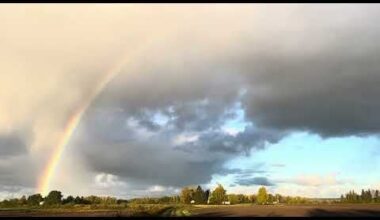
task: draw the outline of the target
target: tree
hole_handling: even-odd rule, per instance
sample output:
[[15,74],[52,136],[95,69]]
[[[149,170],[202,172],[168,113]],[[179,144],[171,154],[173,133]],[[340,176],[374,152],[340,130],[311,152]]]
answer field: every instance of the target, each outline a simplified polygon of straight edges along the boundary
[[208,203],[209,198],[210,194],[210,190],[208,189],[207,189],[204,194],[205,198],[205,200],[206,202],[204,203]]
[[274,200],[275,202],[275,198],[272,194],[268,194],[268,197],[267,201],[269,204],[273,204]]
[[35,195],[30,195],[27,199],[27,204],[30,206],[38,206],[40,203],[41,202],[43,201],[43,198],[41,194],[33,194]]
[[275,194],[275,198],[276,202],[280,203],[285,202],[282,200],[284,200],[282,195],[280,194]]
[[228,200],[230,203],[231,204],[238,204],[240,203],[239,198],[236,194],[229,194],[228,196],[227,194]]
[[90,204],[101,204],[102,202],[102,198],[101,198],[97,196],[92,195],[85,198],[88,202],[89,201]]
[[54,190],[52,191],[47,195],[49,196],[46,196],[44,200],[45,200],[44,206],[45,205],[58,205],[62,203],[62,197],[63,197],[61,192],[59,191]]
[[256,203],[257,201],[257,197],[254,193],[253,195],[249,196],[249,199],[251,203]]
[[181,190],[180,201],[185,204],[190,204],[191,201],[193,196],[193,191],[187,187],[185,187]]
[[62,200],[62,204],[74,204],[74,197],[70,195],[71,196],[69,196],[66,198]]
[[22,206],[27,204],[27,200],[25,195],[23,195],[18,201],[18,205]]
[[193,197],[195,204],[206,204],[208,199],[208,192],[204,191],[201,187],[201,186],[198,185],[198,186],[194,193]]
[[375,199],[374,197],[375,202],[379,202],[380,200],[379,194],[379,190],[376,190],[375,193],[375,197],[374,195]]
[[257,203],[260,204],[266,204],[268,200],[268,195],[267,191],[265,187],[260,187],[258,191],[257,198]]
[[227,199],[226,192],[226,191],[221,184],[218,184],[218,186],[211,194],[210,203],[215,204],[221,204]]

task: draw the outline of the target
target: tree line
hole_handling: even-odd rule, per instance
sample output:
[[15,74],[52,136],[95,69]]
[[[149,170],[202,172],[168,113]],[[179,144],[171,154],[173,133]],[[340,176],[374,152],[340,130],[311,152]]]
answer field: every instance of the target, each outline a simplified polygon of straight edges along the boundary
[[[6,199],[0,202],[0,208],[21,207],[25,206],[32,207],[42,207],[80,205],[97,205],[102,206],[134,204],[214,204],[218,205],[225,204],[241,204],[248,203],[260,205],[271,204],[309,204],[319,202],[327,202],[327,200],[316,201],[312,199],[296,196],[284,196],[280,194],[270,194],[265,187],[260,187],[257,193],[252,195],[238,194],[227,194],[227,190],[219,183],[214,190],[210,191],[209,189],[205,190],[200,186],[194,187],[184,187],[178,195],[158,197],[159,198],[137,198],[126,200],[113,197],[101,197],[92,195],[87,197],[79,196],[74,197],[70,195],[64,198],[61,192],[56,190],[51,191],[48,195],[44,197],[40,194],[34,194],[27,197],[25,195],[20,198]],[[360,194],[352,190],[345,194],[341,195],[340,199],[334,200],[331,202],[350,203],[380,203],[380,194],[379,190],[365,190],[363,189]]]
[[25,195],[20,198],[6,199],[0,202],[0,207],[6,208],[13,207],[18,207],[27,206],[31,207],[42,206],[48,206],[73,205],[110,205],[123,204],[127,202],[127,200],[123,200],[112,197],[105,197],[93,196],[95,195],[85,197],[81,196],[81,197],[78,196],[74,197],[70,195],[64,198],[61,192],[56,190],[52,190],[48,195],[44,197],[40,194],[34,194],[27,197]]
[[370,189],[366,190],[362,189],[361,193],[359,194],[354,191],[355,190],[350,190],[349,192],[344,195],[341,195],[340,200],[341,202],[348,203],[379,203],[380,201],[380,195],[379,190]]
[[257,194],[248,195],[240,194],[227,194],[227,192],[221,184],[219,184],[210,194],[210,190],[204,190],[198,185],[196,189],[187,187],[183,188],[180,195],[180,199],[181,203],[186,204],[218,204],[216,205],[225,204],[238,204],[251,203],[260,205],[271,204],[285,203],[286,204],[303,204],[311,202],[305,198],[297,196],[298,197],[284,196],[277,194],[274,195],[269,193],[265,187],[260,187]]

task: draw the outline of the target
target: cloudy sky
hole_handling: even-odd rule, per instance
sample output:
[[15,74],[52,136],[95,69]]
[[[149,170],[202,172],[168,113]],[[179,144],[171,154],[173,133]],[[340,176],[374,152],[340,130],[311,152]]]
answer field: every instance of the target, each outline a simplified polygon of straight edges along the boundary
[[380,37],[380,5],[329,5],[265,4],[223,5],[108,4],[20,5],[5,4],[0,7],[0,198],[6,198],[36,192],[41,176],[71,117],[91,96],[107,72],[122,64],[116,75],[92,101],[66,146],[50,184],[51,189],[58,189],[65,195],[111,195],[125,198],[174,194],[183,186],[200,184],[211,189],[221,182],[229,192],[253,194],[263,184],[273,193],[314,197],[335,197],[351,189],[380,188],[378,173],[380,166],[380,100],[380,45],[377,41]]

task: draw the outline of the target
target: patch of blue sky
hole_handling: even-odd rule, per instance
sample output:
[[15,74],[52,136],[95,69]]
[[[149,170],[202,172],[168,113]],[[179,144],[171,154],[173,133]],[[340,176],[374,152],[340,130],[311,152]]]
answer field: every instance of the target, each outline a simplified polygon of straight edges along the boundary
[[225,132],[232,135],[236,135],[236,134],[244,131],[247,126],[252,125],[252,123],[245,120],[245,112],[243,108],[242,110],[241,103],[237,103],[233,109],[235,116],[234,118],[226,120],[221,129]]
[[378,154],[380,145],[380,139],[374,136],[358,137],[353,136],[347,137],[331,138],[323,139],[317,135],[304,132],[297,132],[286,137],[276,144],[270,144],[263,150],[252,150],[251,155],[247,157],[243,156],[230,161],[225,166],[232,168],[250,169],[259,163],[266,163],[265,169],[270,173],[272,178],[285,178],[302,174],[310,174],[325,175],[335,173],[340,177],[352,179],[361,184],[369,184],[378,181],[378,171],[380,167],[380,155]]
[[165,126],[169,120],[169,117],[165,115],[160,112],[156,112],[153,116],[152,121],[153,119],[153,122],[161,126]]

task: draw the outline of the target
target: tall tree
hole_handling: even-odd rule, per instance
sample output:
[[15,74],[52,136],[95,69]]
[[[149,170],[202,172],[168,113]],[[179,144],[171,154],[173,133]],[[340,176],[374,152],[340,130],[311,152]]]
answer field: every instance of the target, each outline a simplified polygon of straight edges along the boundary
[[266,204],[268,200],[268,195],[267,191],[265,187],[260,187],[258,191],[257,198],[257,203],[260,204]]
[[39,203],[43,201],[43,198],[41,194],[36,194],[28,196],[27,203],[30,206],[37,206],[41,204]]
[[226,202],[227,197],[226,195],[226,191],[221,184],[218,184],[218,185],[215,189],[211,194],[210,203],[215,204],[222,204],[225,200]]
[[211,190],[207,189],[204,194],[205,198],[205,203],[208,203],[210,195],[210,191]]
[[45,200],[44,205],[58,205],[62,203],[62,197],[63,197],[61,192],[59,191],[54,190],[52,191],[48,194],[49,195],[45,197],[44,202]]
[[206,195],[206,192],[201,188],[202,187],[198,185],[198,186],[194,193],[194,198],[193,198],[195,202],[195,204],[206,204],[208,199],[208,195]]
[[375,202],[379,202],[380,200],[380,196],[379,198],[380,194],[379,196],[379,190],[377,190],[376,189],[374,198]]
[[70,195],[68,197],[62,200],[62,204],[71,204],[69,203],[73,204],[74,202],[74,197]]
[[192,196],[193,193],[191,189],[187,187],[184,187],[181,191],[180,199],[181,203],[187,204],[191,204],[190,203],[192,199],[193,195]]
[[21,207],[22,206],[27,204],[27,200],[25,195],[24,195],[18,200],[18,203]]

